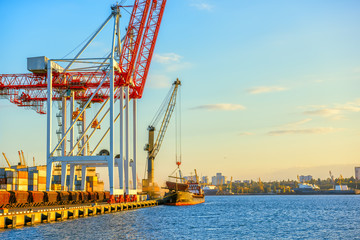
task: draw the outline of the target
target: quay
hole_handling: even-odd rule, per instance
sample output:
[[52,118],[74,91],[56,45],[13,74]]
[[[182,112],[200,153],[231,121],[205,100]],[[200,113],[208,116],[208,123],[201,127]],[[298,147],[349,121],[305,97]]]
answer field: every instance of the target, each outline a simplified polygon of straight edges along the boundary
[[52,222],[61,221],[83,217],[88,217],[97,215],[113,213],[121,211],[131,210],[140,208],[153,207],[159,205],[158,201],[154,200],[148,200],[150,201],[128,202],[124,203],[106,204],[96,205],[96,204],[84,206],[72,206],[68,205],[51,208],[46,208],[27,211],[15,211],[4,213],[0,213],[0,229],[9,228],[14,228],[24,226],[30,226],[41,223],[48,223]]

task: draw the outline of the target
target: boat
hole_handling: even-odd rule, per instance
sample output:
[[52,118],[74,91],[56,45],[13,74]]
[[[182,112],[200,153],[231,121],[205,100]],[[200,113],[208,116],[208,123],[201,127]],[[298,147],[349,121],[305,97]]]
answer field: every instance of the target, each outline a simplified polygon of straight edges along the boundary
[[215,187],[217,186],[211,185],[207,186],[205,186],[203,187],[203,191],[205,196],[217,195],[217,194],[219,190]]
[[345,195],[356,194],[360,194],[360,191],[356,189],[349,189],[347,185],[337,185],[336,184],[335,189],[325,190],[320,190],[320,188],[316,185],[315,184],[301,183],[298,188],[294,188],[293,191],[294,189],[295,194],[312,195]]
[[305,183],[299,183],[298,186],[298,188],[295,188],[293,189],[296,194],[315,194],[320,193],[320,189],[317,185],[313,184]]
[[169,190],[165,195],[163,199],[165,205],[179,206],[194,205],[198,204],[203,203],[205,202],[205,198],[200,186],[199,186],[198,182],[191,181],[185,182],[187,183],[179,182],[181,183],[170,181],[166,181],[166,185]]

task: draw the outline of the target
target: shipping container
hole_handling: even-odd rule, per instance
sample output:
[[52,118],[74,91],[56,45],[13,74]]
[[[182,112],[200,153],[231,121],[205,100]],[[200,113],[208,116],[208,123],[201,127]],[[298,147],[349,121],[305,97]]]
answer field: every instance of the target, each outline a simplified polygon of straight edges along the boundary
[[5,178],[6,178],[6,171],[16,171],[14,169],[8,168],[0,168],[0,177]]
[[45,201],[44,196],[45,198],[45,193],[40,191],[35,191],[35,190],[33,191],[29,191],[29,198],[30,202],[34,204],[35,205],[39,205]]
[[18,172],[12,169],[13,170],[11,170],[6,171],[5,175],[6,173],[6,178],[17,178],[17,174]]
[[11,196],[10,192],[4,191],[0,191],[0,208],[3,208],[10,204],[10,194]]
[[7,184],[15,184],[16,182],[16,178],[12,178],[8,177],[6,181],[7,181]]
[[15,185],[15,190],[20,191],[28,191],[28,185]]
[[5,178],[0,178],[0,184],[6,184],[7,183],[7,179]]
[[40,184],[39,182],[38,187],[38,191],[45,191],[46,189],[46,184]]
[[10,191],[11,196],[10,197],[10,202],[15,203],[16,203],[17,206],[21,206],[27,204],[28,202],[29,193],[26,191],[18,191],[14,190],[16,191]]
[[28,172],[26,171],[18,171],[18,178],[21,179],[27,179],[28,177]]
[[25,179],[18,178],[17,184],[20,185],[28,185],[28,179],[27,178]]
[[57,192],[53,192],[45,191],[44,194],[45,194],[45,198],[44,198],[46,203],[49,205],[55,204],[56,203],[58,198],[58,194]]

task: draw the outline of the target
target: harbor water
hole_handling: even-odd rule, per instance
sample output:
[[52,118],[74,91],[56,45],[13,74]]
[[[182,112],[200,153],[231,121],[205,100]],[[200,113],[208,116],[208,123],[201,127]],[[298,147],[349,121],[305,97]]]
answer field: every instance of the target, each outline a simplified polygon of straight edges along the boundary
[[360,195],[332,195],[292,196],[283,196],[212,196],[206,197],[206,203],[197,205],[177,207],[173,206],[162,206],[115,213],[45,224],[40,224],[33,227],[25,227],[14,229],[1,230],[0,239],[360,239]]

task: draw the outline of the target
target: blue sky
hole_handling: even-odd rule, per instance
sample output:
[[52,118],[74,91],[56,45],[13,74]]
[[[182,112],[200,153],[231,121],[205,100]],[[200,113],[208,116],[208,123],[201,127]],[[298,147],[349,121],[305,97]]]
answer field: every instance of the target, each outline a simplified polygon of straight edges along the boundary
[[[306,0],[302,1],[254,1],[168,0],[143,98],[139,102],[139,177],[142,177],[146,154],[141,150],[147,140],[146,129],[172,82],[178,77],[184,83],[181,90],[182,106],[183,168],[185,173],[190,173],[195,168],[203,175],[214,175],[217,171],[237,179],[262,178],[266,180],[287,178],[296,179],[296,174],[312,174],[316,177],[327,177],[329,169],[336,175],[352,176],[354,165],[359,164],[360,125],[360,99],[360,58],[359,1]],[[111,1],[1,1],[0,6],[0,73],[26,73],[26,57],[46,55],[50,58],[61,58],[85,39],[101,24],[110,13]],[[0,103],[0,150],[6,153],[10,159],[17,159],[17,150],[23,149],[31,158],[34,154],[38,162],[45,163],[46,117],[29,110],[20,109],[3,99]],[[175,168],[174,149],[174,130],[170,127],[156,162],[158,178],[163,179]],[[104,36],[95,45],[88,54],[102,57],[109,45]],[[0,166],[4,166],[5,162],[1,161]],[[128,16],[124,14],[125,23]]]

